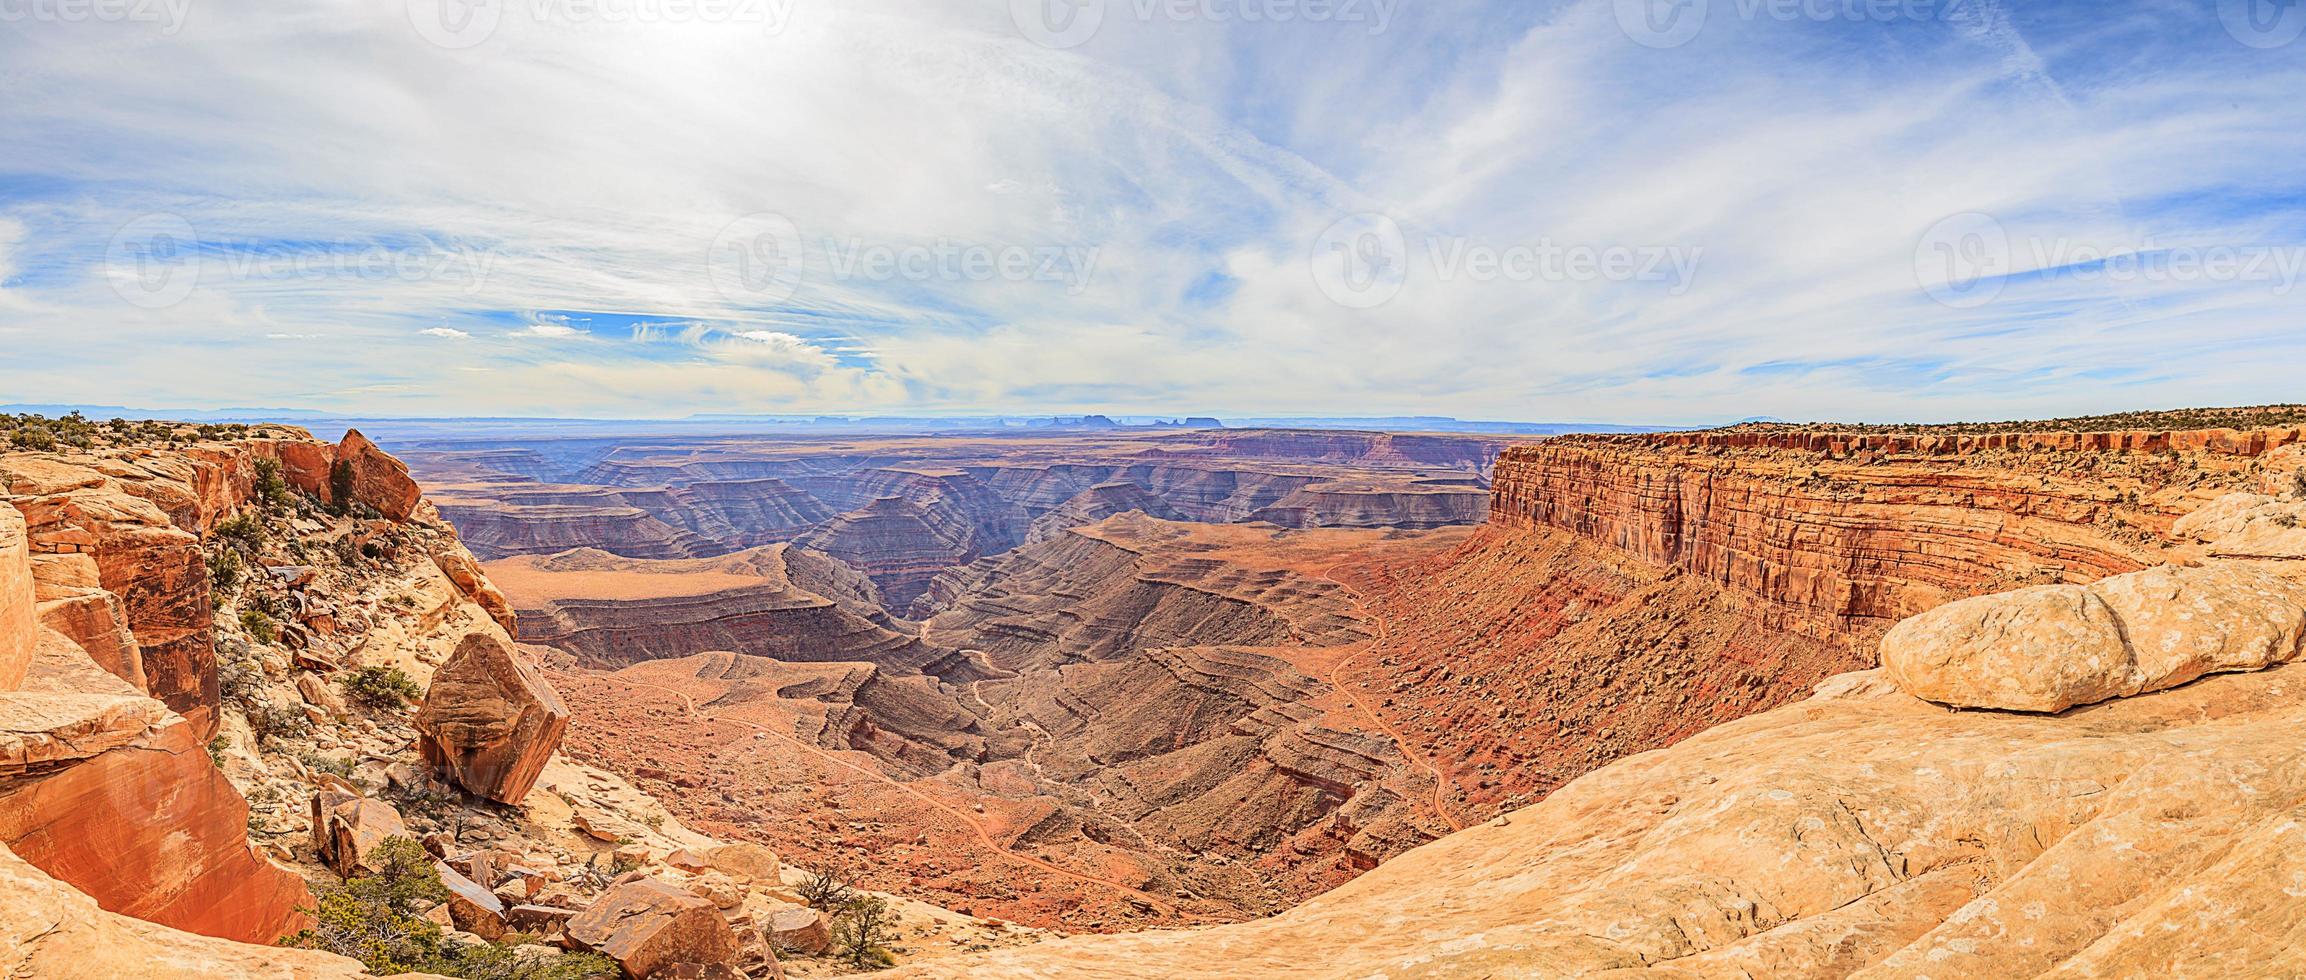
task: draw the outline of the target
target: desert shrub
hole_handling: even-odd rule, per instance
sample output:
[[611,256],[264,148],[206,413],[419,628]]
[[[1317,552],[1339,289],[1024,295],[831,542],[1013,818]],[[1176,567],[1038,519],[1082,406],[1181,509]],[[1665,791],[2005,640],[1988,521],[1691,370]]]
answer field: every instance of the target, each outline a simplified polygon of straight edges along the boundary
[[230,745],[228,738],[221,734],[210,739],[206,746],[206,750],[214,765],[219,768],[223,767],[224,755]]
[[614,962],[594,954],[568,954],[524,961],[506,944],[466,945],[450,943],[440,926],[422,917],[422,911],[448,897],[430,857],[416,841],[397,836],[382,843],[376,851],[382,870],[324,890],[313,907],[303,910],[313,919],[312,926],[280,940],[282,946],[328,951],[360,960],[372,974],[384,975],[419,972],[478,980],[600,980],[618,976]]
[[278,638],[278,631],[276,623],[270,616],[260,609],[247,609],[240,612],[239,621],[244,633],[255,642],[268,644],[276,642]]
[[835,954],[859,969],[893,966],[895,961],[887,947],[896,937],[894,918],[885,899],[877,896],[858,895],[851,897],[835,918],[832,929],[832,943]]
[[353,501],[354,471],[349,461],[339,460],[331,464],[328,478],[330,491],[329,508],[332,513],[339,515],[345,514]]
[[10,437],[14,448],[37,451],[52,450],[56,444],[55,434],[42,425],[25,425],[15,429]]
[[244,513],[218,523],[214,530],[217,535],[232,541],[236,541],[252,548],[262,545],[266,532],[263,523],[252,514]]
[[2291,476],[2290,491],[2293,496],[2306,498],[2306,466],[2293,471]]
[[369,666],[360,668],[344,678],[339,682],[346,692],[356,703],[375,710],[388,710],[397,709],[422,697],[423,692],[408,674],[399,668]]
[[312,729],[311,721],[300,707],[275,703],[268,700],[259,699],[243,706],[244,713],[253,734],[264,744],[307,735]]
[[290,505],[293,499],[289,488],[282,475],[281,466],[278,460],[267,458],[260,458],[255,461],[253,487],[256,501],[268,508],[280,508]]
[[242,581],[246,567],[237,550],[230,548],[219,548],[209,557],[207,562],[212,588],[226,590],[234,588]]
[[807,905],[828,914],[839,914],[855,895],[854,875],[843,865],[828,857],[819,870],[808,872],[796,891]]
[[298,761],[311,771],[328,773],[350,781],[356,772],[354,761],[348,757],[333,757],[310,751],[306,751],[298,754]]
[[222,695],[226,701],[246,707],[261,702],[264,677],[261,666],[246,643],[235,638],[219,638],[216,646],[219,680]]

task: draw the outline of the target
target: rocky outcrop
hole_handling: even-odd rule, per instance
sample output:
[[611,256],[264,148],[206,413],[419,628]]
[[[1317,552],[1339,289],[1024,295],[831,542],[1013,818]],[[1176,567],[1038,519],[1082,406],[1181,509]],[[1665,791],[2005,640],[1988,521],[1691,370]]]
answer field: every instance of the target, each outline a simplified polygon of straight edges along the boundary
[[2306,634],[2306,590],[2275,576],[2226,565],[2196,568],[2165,566],[2103,580],[2091,586],[2047,586],[1959,601],[1902,622],[1888,633],[1881,646],[1884,674],[1911,694],[1955,706],[2045,712],[2173,687],[2215,672],[2261,669],[2296,659]]
[[559,745],[570,716],[554,689],[518,658],[500,638],[482,632],[468,636],[434,675],[415,722],[422,735],[419,747],[425,759],[469,791],[502,803],[517,804],[524,798]]
[[1054,508],[1034,519],[1027,533],[1025,543],[1029,544],[1051,539],[1070,529],[1097,523],[1109,517],[1134,511],[1161,520],[1184,520],[1183,515],[1136,484],[1125,482],[1108,482],[1098,484],[1076,493]]
[[1406,529],[1427,529],[1481,523],[1487,516],[1490,494],[1483,488],[1473,485],[1422,482],[1403,485],[1337,482],[1313,484],[1297,490],[1273,504],[1254,511],[1249,518],[1295,528],[1326,527],[1386,527]]
[[302,881],[255,854],[247,839],[248,806],[203,751],[203,740],[190,724],[152,700],[130,694],[0,693],[0,843],[42,871],[95,897],[106,910],[203,935],[267,943],[292,930],[309,898]]
[[891,627],[898,625],[879,609],[873,583],[843,563],[787,545],[776,545],[714,558],[658,561],[624,558],[589,549],[549,556],[516,558],[490,564],[490,574],[512,597],[521,623],[520,634],[529,642],[565,650],[588,663],[609,667],[716,651],[729,651],[792,661],[850,661],[874,663],[898,670],[919,670],[949,655]]
[[566,924],[566,934],[575,945],[614,959],[629,977],[646,978],[673,964],[724,965],[737,958],[740,944],[714,903],[661,880],[642,878],[616,886]]
[[902,497],[884,497],[859,510],[841,514],[797,543],[846,563],[869,577],[893,609],[906,609],[929,589],[930,582],[940,573],[980,557],[964,544],[945,537],[926,510]]
[[369,976],[358,961],[322,952],[279,948],[266,941],[246,943],[194,934],[100,908],[95,900],[35,867],[5,847],[0,847],[0,972],[12,977],[85,978],[89,980],[160,975],[198,980],[246,980],[277,977],[301,980],[350,980]]

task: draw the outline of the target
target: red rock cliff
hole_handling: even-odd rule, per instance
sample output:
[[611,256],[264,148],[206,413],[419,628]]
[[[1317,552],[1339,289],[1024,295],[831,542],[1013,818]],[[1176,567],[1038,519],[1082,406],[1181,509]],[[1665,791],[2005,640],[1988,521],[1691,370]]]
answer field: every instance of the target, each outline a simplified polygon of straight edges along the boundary
[[1655,564],[1675,568],[1762,599],[1775,608],[1770,624],[1821,637],[1879,628],[1947,601],[2016,582],[2085,582],[2158,563],[2172,521],[2256,468],[2257,457],[2301,440],[2297,429],[2156,432],[1858,433],[1771,429],[1565,439],[1507,450],[1497,466],[1491,518],[1499,526],[1564,530]]

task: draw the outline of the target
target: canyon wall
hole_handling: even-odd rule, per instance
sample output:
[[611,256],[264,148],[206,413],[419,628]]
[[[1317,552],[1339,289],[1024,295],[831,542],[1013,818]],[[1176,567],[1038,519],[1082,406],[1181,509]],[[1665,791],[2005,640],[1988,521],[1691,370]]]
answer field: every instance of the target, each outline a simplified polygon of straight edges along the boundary
[[[1770,603],[1769,625],[1821,637],[1878,629],[1921,610],[2003,584],[2089,580],[2142,567],[2156,559],[2171,522],[2232,481],[2244,454],[2223,452],[2269,445],[2266,433],[2018,433],[1958,436],[1791,433],[1693,433],[1645,437],[1572,437],[1508,451],[1498,463],[1491,522],[1500,526],[1562,530],[1658,565],[1676,568]],[[2171,447],[2216,447],[2190,456]],[[2221,453],[2206,467],[2200,453]]]
[[408,517],[418,500],[414,484],[396,464],[354,433],[335,447],[292,436],[203,443],[179,452],[127,451],[79,459],[26,453],[0,457],[0,663],[0,843],[42,871],[89,894],[106,910],[206,935],[268,943],[290,930],[310,898],[301,879],[258,856],[248,838],[249,806],[204,751],[222,723],[209,569],[201,538],[252,497],[261,460],[288,483],[345,506]]

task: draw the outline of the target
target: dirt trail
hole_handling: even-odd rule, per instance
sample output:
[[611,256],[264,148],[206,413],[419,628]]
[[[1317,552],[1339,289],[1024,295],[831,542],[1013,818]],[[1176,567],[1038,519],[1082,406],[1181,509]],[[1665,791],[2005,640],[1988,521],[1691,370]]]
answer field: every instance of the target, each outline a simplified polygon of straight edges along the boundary
[[982,845],[1005,859],[1083,883],[1105,887],[1131,894],[1168,915],[1180,915],[1179,909],[1167,900],[1124,883],[1074,871],[1037,858],[1010,850],[997,841],[983,825],[970,814],[871,767],[853,762],[772,727],[739,718],[706,715],[699,711],[693,696],[676,688],[619,677],[627,685],[668,693],[680,699],[688,715],[699,720],[732,722],[769,735],[822,760],[888,785],[953,818],[970,829]]
[[1420,754],[1407,739],[1362,698],[1355,688],[1345,683],[1343,676],[1346,669],[1359,659],[1382,648],[1389,637],[1389,626],[1383,618],[1375,615],[1366,602],[1364,593],[1336,576],[1337,566],[1333,566],[1323,572],[1325,578],[1342,588],[1351,596],[1354,608],[1364,620],[1375,623],[1377,634],[1362,648],[1339,660],[1328,672],[1328,682],[1345,696],[1355,709],[1367,717],[1375,727],[1395,742],[1406,758],[1432,775],[1434,786],[1430,802],[1437,815],[1454,831],[1464,830],[1467,825],[1453,813],[1448,801],[1454,787],[1451,779],[1439,763]]

